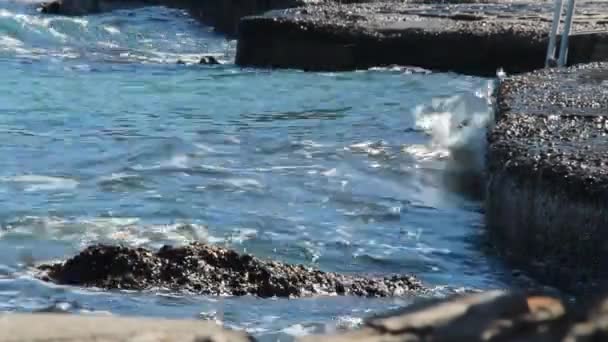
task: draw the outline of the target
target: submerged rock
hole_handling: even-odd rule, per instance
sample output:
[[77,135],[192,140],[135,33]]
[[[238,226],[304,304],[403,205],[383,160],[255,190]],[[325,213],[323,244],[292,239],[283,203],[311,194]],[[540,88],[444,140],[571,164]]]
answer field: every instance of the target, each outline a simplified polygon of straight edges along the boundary
[[108,11],[116,9],[138,7],[161,4],[161,0],[55,0],[42,3],[39,8],[40,12],[50,14],[73,15],[85,15]]
[[208,65],[217,65],[222,64],[213,56],[204,56],[200,58],[199,64]]
[[99,0],[57,0],[53,1],[47,2],[41,4],[40,11],[43,13],[53,14],[76,15],[82,15],[86,14],[99,12],[101,9]]
[[109,289],[123,289],[142,290],[159,287],[175,291],[185,291],[199,294],[218,295],[253,295],[261,297],[296,297],[325,294],[350,295],[382,297],[400,295],[423,289],[421,283],[412,276],[395,276],[387,278],[365,277],[324,272],[301,265],[291,265],[273,261],[265,261],[247,254],[240,254],[232,250],[200,243],[194,243],[183,247],[164,246],[156,252],[141,248],[104,245],[94,245],[87,248],[79,254],[63,263],[39,266],[41,279],[67,285],[91,286]]
[[485,206],[486,227],[499,250],[516,266],[528,271],[538,279],[564,290],[576,292],[594,291],[608,284],[608,230],[608,201],[608,94],[605,89],[608,82],[608,63],[602,62],[563,68],[546,69],[505,79],[497,89],[496,124],[488,136],[486,201]]

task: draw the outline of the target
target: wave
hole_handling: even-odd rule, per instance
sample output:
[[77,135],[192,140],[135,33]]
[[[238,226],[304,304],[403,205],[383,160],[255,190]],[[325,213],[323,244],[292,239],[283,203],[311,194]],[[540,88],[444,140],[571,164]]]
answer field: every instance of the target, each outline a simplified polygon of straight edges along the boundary
[[[196,241],[215,243],[225,241],[225,237],[214,237],[209,234],[206,226],[200,224],[181,222],[170,224],[144,224],[136,217],[120,217],[66,218],[50,216],[23,216],[1,222],[0,229],[0,239],[21,238],[29,235],[37,239],[48,239],[78,243],[82,248],[92,243],[104,242],[109,243],[123,243],[133,246],[144,246],[154,248],[158,248],[165,244],[178,245]],[[247,236],[253,234],[248,231]],[[240,240],[246,239],[243,235]]]
[[20,176],[4,177],[0,177],[1,182],[11,183],[23,186],[24,191],[29,192],[47,191],[64,190],[76,189],[80,183],[76,180],[62,177],[55,177],[40,175],[18,175]]
[[47,58],[57,58],[65,60],[85,60],[95,62],[142,63],[153,64],[175,63],[179,61],[189,64],[196,64],[202,54],[214,54],[220,61],[231,62],[233,58],[235,47],[233,43],[200,29],[200,24],[188,19],[187,14],[183,11],[161,7],[154,7],[115,11],[107,13],[82,17],[73,17],[46,15],[37,12],[35,3],[28,1],[0,1],[0,55],[37,60]]
[[494,123],[493,98],[494,81],[488,81],[487,85],[473,93],[469,92],[450,96],[434,98],[430,104],[421,105],[414,108],[413,113],[416,129],[425,133],[431,138],[427,144],[406,146],[402,149],[422,162],[439,160],[446,161],[443,165],[449,185],[456,190],[479,196],[485,169],[486,145],[486,133]]

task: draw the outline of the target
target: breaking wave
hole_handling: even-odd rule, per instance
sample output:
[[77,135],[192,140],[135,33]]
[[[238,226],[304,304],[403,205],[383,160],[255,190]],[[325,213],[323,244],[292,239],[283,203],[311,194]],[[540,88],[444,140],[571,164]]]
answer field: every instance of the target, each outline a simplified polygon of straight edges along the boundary
[[[234,42],[216,39],[213,44],[209,44],[213,32],[201,30],[199,25],[184,12],[179,10],[153,7],[123,10],[83,17],[49,16],[37,12],[35,1],[0,1],[3,6],[0,10],[0,57],[15,57],[28,60],[50,59],[75,60],[82,62],[108,62],[119,63],[174,64],[179,61],[186,63],[196,63],[202,54],[211,54],[224,61],[231,61],[234,56]],[[150,29],[155,23],[160,21],[169,23],[162,32]]]
[[470,192],[479,195],[485,168],[486,146],[486,133],[494,123],[493,98],[494,81],[488,81],[487,85],[474,93],[466,93],[432,99],[431,103],[415,107],[413,111],[416,129],[420,130],[429,135],[430,139],[428,143],[423,145],[410,145],[403,149],[421,160],[443,160],[448,186],[454,187],[465,192]]

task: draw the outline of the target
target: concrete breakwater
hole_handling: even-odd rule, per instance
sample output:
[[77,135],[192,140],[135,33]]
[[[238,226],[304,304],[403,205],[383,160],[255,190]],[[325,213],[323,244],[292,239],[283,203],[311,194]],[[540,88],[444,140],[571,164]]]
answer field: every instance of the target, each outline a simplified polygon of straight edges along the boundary
[[503,82],[498,90],[497,122],[489,137],[486,219],[488,228],[510,259],[529,268],[543,279],[567,288],[579,290],[607,277],[608,238],[606,230],[608,219],[606,208],[608,201],[608,117],[608,97],[606,91],[608,83],[608,63],[595,63],[563,69],[549,69],[513,77]]
[[[510,73],[530,71],[543,67],[552,10],[552,1],[498,0],[482,2],[454,0],[438,1],[310,0],[254,0],[248,1],[226,0],[53,0],[42,5],[42,12],[79,15],[125,7],[155,5],[162,5],[187,9],[192,16],[213,27],[219,32],[232,36],[238,36],[236,63],[243,66],[305,69],[310,70],[348,70],[391,65],[406,65],[436,70],[481,75],[493,75],[499,67]],[[608,15],[602,8],[602,2],[587,0],[578,2],[579,15],[575,18],[573,28],[577,33],[570,38],[569,60],[573,64],[608,59]]]
[[[272,11],[259,16],[247,17],[241,21],[236,62],[243,66],[297,68],[308,70],[343,70],[364,69],[375,66],[406,65],[436,70],[481,75],[494,75],[498,68],[503,68],[509,73],[529,71],[543,67],[552,12],[552,2],[497,1],[485,3],[460,3],[456,4],[434,3],[417,3],[397,1],[374,2],[348,5],[333,3]],[[579,14],[574,21],[574,31],[579,33],[570,38],[570,63],[583,63],[608,57],[603,47],[608,40],[608,13],[602,10],[602,4],[594,1],[578,1]]]

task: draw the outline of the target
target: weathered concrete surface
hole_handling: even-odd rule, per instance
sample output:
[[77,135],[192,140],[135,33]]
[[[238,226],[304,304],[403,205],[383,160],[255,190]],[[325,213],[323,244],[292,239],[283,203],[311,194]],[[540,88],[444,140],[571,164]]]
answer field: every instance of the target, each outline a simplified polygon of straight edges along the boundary
[[608,63],[597,63],[562,69],[543,70],[511,78],[502,83],[497,92],[497,123],[489,136],[488,165],[488,181],[486,211],[487,226],[498,244],[512,261],[525,266],[546,281],[567,289],[577,290],[604,283],[608,275]]
[[341,334],[329,336],[307,336],[299,339],[300,342],[328,341],[333,342],[410,341],[414,342],[431,341],[435,342],[488,341],[515,342],[547,342],[604,341],[608,340],[608,313],[606,302],[601,300],[593,302],[570,305],[559,298],[542,295],[528,295],[520,293],[505,293],[497,291],[493,291],[474,295],[454,297],[444,301],[433,301],[405,309],[380,318],[374,318],[367,321],[361,329]]
[[[495,3],[477,4],[422,4],[414,2],[391,1],[343,5],[333,3],[267,12],[263,15],[245,18],[241,21],[236,63],[245,66],[295,68],[310,70],[348,70],[386,65],[408,65],[438,70],[487,75],[493,75],[500,66],[510,73],[534,70],[543,66],[553,5],[553,1],[496,1]],[[578,63],[608,58],[604,47],[608,41],[608,33],[598,34],[578,34],[571,39],[571,63]],[[576,32],[608,30],[608,12],[604,1],[577,1],[577,14],[573,27]]]
[[65,314],[0,314],[0,341],[7,342],[38,342],[42,341],[73,342],[93,341],[104,342],[211,342],[248,342],[253,340],[243,333],[226,330],[212,323],[198,321],[145,319],[93,316],[80,316]]
[[111,289],[128,289],[141,290],[153,288],[164,288],[175,291],[184,291],[201,294],[222,295],[253,295],[261,297],[295,297],[315,295],[341,295],[374,296],[380,297],[404,295],[424,291],[421,283],[412,276],[396,276],[385,278],[377,278],[345,275],[324,272],[300,265],[290,265],[272,261],[265,261],[246,254],[239,254],[234,251],[219,247],[197,243],[181,247],[174,247],[165,246],[155,253],[145,249],[103,245],[96,245],[88,247],[79,254],[63,263],[38,266],[43,272],[39,278],[63,284],[89,286]]

